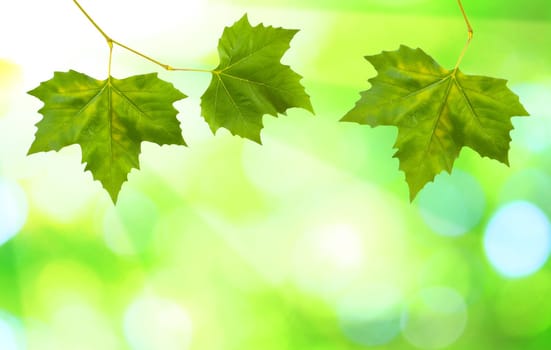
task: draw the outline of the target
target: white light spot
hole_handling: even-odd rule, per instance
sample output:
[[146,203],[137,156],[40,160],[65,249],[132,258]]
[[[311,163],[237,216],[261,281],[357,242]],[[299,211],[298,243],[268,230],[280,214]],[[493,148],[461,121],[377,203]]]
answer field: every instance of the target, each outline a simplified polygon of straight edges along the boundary
[[460,337],[464,330],[467,322],[467,309],[464,300],[455,290],[445,287],[433,287],[424,289],[412,299],[402,317],[402,328],[403,336],[412,344],[417,347],[424,349],[438,349],[446,347],[454,342]]
[[134,350],[153,350],[157,349],[172,350],[183,350],[188,349],[191,343],[192,333],[192,322],[186,311],[179,305],[172,301],[152,296],[145,296],[139,298],[133,302],[127,310],[124,319],[124,332],[130,347]]
[[334,264],[345,268],[358,266],[362,263],[363,257],[362,241],[360,235],[351,227],[343,224],[339,224],[328,228],[321,233],[318,247],[321,254],[334,262]]
[[17,184],[8,182],[0,178],[0,246],[6,242],[18,233],[26,222],[28,211],[28,207],[26,197],[22,189]]
[[350,282],[360,272],[364,258],[364,244],[360,235],[354,227],[343,224],[333,224],[321,228],[315,229],[307,233],[298,243],[295,250],[294,271],[298,283],[304,290],[320,294],[332,294]]
[[484,239],[484,246],[486,254],[491,264],[496,268],[498,272],[507,277],[521,277],[529,275],[539,270],[548,259],[551,248],[551,239],[550,224],[546,215],[537,207],[529,202],[517,201],[502,207],[491,219],[486,229]]

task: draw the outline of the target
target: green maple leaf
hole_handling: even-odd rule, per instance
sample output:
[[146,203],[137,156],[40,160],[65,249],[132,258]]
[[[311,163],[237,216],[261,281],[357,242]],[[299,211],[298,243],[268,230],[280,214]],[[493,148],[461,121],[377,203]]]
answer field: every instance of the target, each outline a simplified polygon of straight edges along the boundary
[[398,134],[395,146],[397,150],[394,156],[399,159],[401,169],[405,174],[410,191],[410,200],[413,200],[418,192],[439,173],[445,170],[450,173],[455,160],[464,146],[468,146],[483,156],[495,159],[508,165],[508,153],[512,126],[511,116],[525,116],[529,114],[520,103],[517,95],[507,88],[505,80],[482,76],[465,75],[458,70],[447,70],[442,67],[422,50],[401,46],[399,50],[366,57],[378,72],[377,76],[369,80],[372,86],[369,90],[362,92],[361,97],[353,109],[344,116],[341,120],[370,125],[374,127],[381,125],[398,126]]
[[43,101],[45,106],[39,111],[44,117],[37,124],[37,130],[34,141],[30,147],[29,154],[40,152],[57,151],[66,146],[77,144],[81,146],[83,163],[87,163],[86,169],[91,171],[95,179],[100,181],[115,203],[120,190],[132,168],[139,168],[139,157],[142,141],[154,142],[160,145],[167,144],[185,145],[176,115],[177,111],[172,104],[176,101],[187,97],[170,84],[157,78],[157,74],[138,75],[120,80],[112,77],[102,81],[94,79],[84,74],[72,70],[68,72],[56,72],[53,79],[42,83],[29,93]]
[[283,54],[289,49],[290,41],[298,31],[259,25],[252,27],[245,15],[233,25],[225,29],[218,45],[220,64],[212,73],[212,80],[201,100],[202,114],[213,132],[222,127],[228,129],[232,134],[241,136],[260,143],[260,132],[263,126],[262,118],[265,113],[277,117],[278,113],[284,114],[288,108],[299,107],[313,112],[310,99],[300,81],[301,77],[287,66],[280,63]]

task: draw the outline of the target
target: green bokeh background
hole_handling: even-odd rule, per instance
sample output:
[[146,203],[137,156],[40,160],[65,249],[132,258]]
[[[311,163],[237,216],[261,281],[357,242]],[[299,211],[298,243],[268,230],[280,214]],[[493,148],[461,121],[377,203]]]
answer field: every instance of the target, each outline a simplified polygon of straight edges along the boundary
[[[476,34],[461,67],[464,73],[506,78],[533,118],[514,118],[509,168],[464,149],[451,175],[441,174],[410,205],[405,181],[392,154],[396,130],[337,122],[354,104],[376,71],[362,57],[405,45],[422,48],[445,67],[453,67],[466,39],[465,25],[455,0],[236,0],[137,2],[81,1],[98,22],[118,40],[172,65],[211,68],[217,65],[216,42],[223,28],[247,13],[251,22],[300,29],[283,61],[301,74],[317,115],[295,109],[280,118],[264,117],[263,146],[230,135],[223,129],[213,136],[200,116],[199,99],[209,80],[208,74],[158,72],[191,97],[176,104],[188,148],[143,144],[140,171],[132,171],[115,208],[98,182],[82,169],[79,147],[26,157],[41,103],[24,92],[51,77],[54,70],[77,69],[101,79],[105,73],[107,53],[103,40],[69,0],[53,5],[27,0],[15,5],[5,1],[0,4],[0,20],[17,19],[18,28],[0,35],[0,349],[163,349],[224,350],[435,349],[551,349],[551,270],[548,263],[551,207],[551,49],[551,3],[544,1],[463,0]],[[116,77],[159,70],[155,66],[117,49],[113,71]],[[535,222],[509,210],[506,216],[519,223],[522,230],[500,226],[504,235],[490,236],[492,222],[503,220],[503,209],[524,207],[536,216]],[[492,244],[511,248],[508,266],[488,256]],[[516,234],[534,249],[534,253],[509,240]],[[38,15],[25,18],[32,7]],[[40,5],[52,10],[40,13]],[[507,266],[520,268],[513,274]]]

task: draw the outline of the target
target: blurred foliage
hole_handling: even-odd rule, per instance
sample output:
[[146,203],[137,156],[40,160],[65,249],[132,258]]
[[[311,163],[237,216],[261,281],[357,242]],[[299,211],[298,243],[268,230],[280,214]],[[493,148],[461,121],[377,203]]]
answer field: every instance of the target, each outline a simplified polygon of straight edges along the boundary
[[[441,174],[409,205],[406,186],[391,148],[397,132],[336,122],[350,108],[375,72],[362,57],[405,44],[422,47],[445,66],[453,65],[467,36],[455,1],[326,1],[205,1],[209,12],[192,38],[199,45],[218,36],[223,23],[230,23],[247,11],[251,22],[300,29],[285,60],[300,72],[318,116],[296,109],[281,118],[264,117],[263,146],[220,132],[213,138],[197,109],[199,93],[189,95],[178,118],[187,126],[189,149],[144,144],[141,171],[133,173],[115,208],[79,162],[81,152],[75,145],[55,154],[25,156],[35,130],[37,103],[24,92],[58,69],[46,58],[54,54],[82,68],[104,67],[100,54],[89,63],[78,49],[65,43],[64,52],[43,52],[44,61],[25,61],[9,37],[1,48],[0,82],[0,348],[9,350],[92,349],[319,349],[468,349],[541,350],[551,345],[551,283],[549,266],[551,198],[551,114],[547,101],[551,93],[550,4],[543,2],[464,1],[471,16],[476,35],[463,64],[465,73],[505,77],[534,117],[515,124],[509,168],[464,149],[451,175]],[[209,77],[177,76],[177,85],[189,79],[206,87]],[[57,23],[78,15],[69,5],[66,13],[55,13]],[[174,43],[160,35],[155,37],[167,51],[174,51]],[[124,69],[144,67],[123,56]],[[9,13],[12,5],[0,5],[3,26]],[[82,18],[82,27],[70,28],[80,35],[91,30]],[[153,10],[137,2],[135,15]],[[151,39],[136,43],[146,51]],[[208,52],[203,61],[210,63],[215,52]],[[513,265],[516,276],[507,275]]]

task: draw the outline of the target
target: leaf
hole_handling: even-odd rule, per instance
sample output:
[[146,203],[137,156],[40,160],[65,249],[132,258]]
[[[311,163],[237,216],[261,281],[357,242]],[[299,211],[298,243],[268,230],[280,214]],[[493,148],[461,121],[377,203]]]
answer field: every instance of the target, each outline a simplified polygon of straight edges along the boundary
[[232,26],[225,29],[219,42],[218,48],[220,63],[212,73],[212,81],[201,99],[202,114],[213,132],[222,127],[228,129],[232,134],[241,136],[260,143],[260,132],[263,126],[262,118],[265,113],[277,117],[278,113],[284,114],[288,108],[299,107],[314,113],[309,97],[300,83],[301,77],[287,66],[280,63],[282,56],[289,48],[290,41],[298,31],[259,25],[252,27],[245,15]]
[[395,146],[397,150],[394,156],[399,159],[401,169],[405,174],[410,191],[410,200],[413,200],[418,192],[439,173],[445,170],[450,173],[455,160],[464,146],[470,147],[481,155],[497,160],[508,165],[508,152],[511,139],[509,134],[513,128],[510,118],[514,116],[527,116],[528,112],[524,108],[515,94],[506,87],[506,80],[480,76],[466,75],[458,70],[449,71],[443,68],[422,50],[401,46],[399,50],[366,57],[378,72],[377,76],[369,80],[372,86],[369,90],[363,92],[355,107],[344,116],[341,120],[370,125],[374,127],[381,125],[398,126],[398,134]]
[[44,118],[36,124],[38,128],[34,141],[29,150],[29,154],[54,150],[57,151],[66,146],[80,144],[82,151],[82,163],[87,162],[86,169],[91,171],[95,179],[100,181],[115,203],[122,185],[127,179],[127,174],[134,168],[139,169],[139,157],[142,141],[154,142],[160,145],[167,144],[185,145],[176,115],[177,111],[172,104],[176,101],[187,97],[170,84],[157,78],[157,73],[129,77],[121,80],[110,77],[106,80],[96,80],[84,74],[72,70],[68,72],[56,72],[53,79],[42,83],[28,94],[38,98],[45,103],[40,112]]

